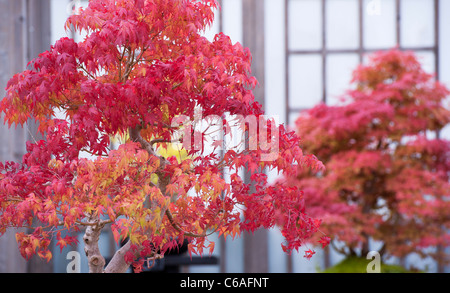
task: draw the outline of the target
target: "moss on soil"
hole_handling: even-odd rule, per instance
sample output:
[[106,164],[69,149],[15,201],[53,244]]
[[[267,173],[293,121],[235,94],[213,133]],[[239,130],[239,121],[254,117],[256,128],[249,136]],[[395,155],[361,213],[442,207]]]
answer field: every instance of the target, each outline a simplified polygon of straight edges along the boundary
[[[367,273],[367,265],[372,261],[367,259],[358,257],[349,257],[334,266],[322,271],[324,273]],[[398,265],[392,265],[381,263],[381,273],[412,273],[412,271],[406,269]]]

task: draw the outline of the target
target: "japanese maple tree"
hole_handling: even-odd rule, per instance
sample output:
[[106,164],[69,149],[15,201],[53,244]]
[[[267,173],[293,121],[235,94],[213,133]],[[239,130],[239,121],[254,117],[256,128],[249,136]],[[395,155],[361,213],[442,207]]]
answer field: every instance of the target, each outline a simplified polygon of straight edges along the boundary
[[[165,252],[187,239],[190,253],[202,254],[205,248],[211,253],[215,246],[207,237],[215,232],[222,236],[236,236],[242,231],[279,226],[286,240],[282,245],[286,251],[297,249],[319,229],[320,220],[312,218],[305,211],[303,193],[297,188],[280,183],[268,185],[265,170],[273,169],[295,176],[299,167],[319,169],[324,166],[312,155],[303,155],[296,133],[285,131],[283,126],[264,119],[248,142],[265,135],[269,141],[277,141],[277,151],[275,157],[263,160],[269,149],[261,145],[251,148],[225,150],[222,155],[192,146],[191,141],[181,139],[184,157],[164,156],[157,150],[169,147],[177,132],[191,129],[180,123],[172,123],[182,116],[194,121],[195,112],[200,108],[204,117],[249,117],[264,118],[261,106],[255,102],[252,90],[258,83],[251,73],[251,55],[248,49],[231,42],[229,37],[220,32],[211,42],[201,34],[212,22],[218,4],[213,0],[91,0],[88,7],[68,19],[65,27],[88,34],[84,40],[78,43],[69,38],[62,38],[29,64],[30,69],[15,75],[8,83],[6,97],[1,101],[0,108],[6,123],[20,125],[31,119],[37,122],[44,140],[27,142],[27,151],[21,162],[0,162],[0,234],[10,227],[32,227],[33,233],[18,233],[16,237],[21,254],[26,258],[36,254],[48,260],[52,257],[50,244],[52,239],[61,248],[76,242],[75,233],[84,231],[83,239],[90,272],[125,272],[132,262],[138,271],[148,258],[162,257]],[[106,266],[98,245],[99,235],[106,229],[111,229],[117,243],[124,242]],[[128,139],[116,149],[110,148],[112,138],[119,135]],[[251,182],[245,182],[241,171],[244,167],[251,172]],[[194,137],[205,139],[204,131],[195,129]],[[224,120],[222,132],[227,133],[230,121]],[[91,154],[91,158],[79,155],[83,152]],[[226,167],[229,177],[223,175]]]
[[423,248],[449,245],[450,211],[450,142],[437,134],[450,122],[450,112],[447,104],[449,91],[421,68],[420,63],[413,53],[394,50],[374,52],[367,65],[361,65],[354,71],[352,83],[356,86],[344,95],[342,104],[331,106],[321,104],[301,114],[295,124],[302,141],[301,146],[305,152],[316,154],[326,167],[326,171],[316,172],[303,171],[296,176],[287,178],[289,183],[304,190],[308,210],[313,216],[323,218],[322,231],[334,237],[333,246],[339,251],[348,255],[366,256],[370,249],[369,239],[380,241],[380,252],[401,257],[413,252],[438,258],[436,251]]

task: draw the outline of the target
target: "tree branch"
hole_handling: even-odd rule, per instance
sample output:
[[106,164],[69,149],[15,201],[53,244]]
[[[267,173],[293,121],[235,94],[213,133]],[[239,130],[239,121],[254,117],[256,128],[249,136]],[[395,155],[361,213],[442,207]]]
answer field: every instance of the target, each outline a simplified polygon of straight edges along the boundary
[[345,246],[340,248],[339,248],[335,245],[334,241],[331,241],[330,243],[333,249],[339,253],[345,255],[347,255],[347,252],[345,250]]
[[[129,240],[128,239],[127,243],[118,250],[116,252],[111,260],[106,267],[104,271],[106,273],[125,273],[128,269],[130,265],[130,264],[125,261],[125,255],[131,248],[131,241]],[[139,251],[134,251],[134,257],[135,259],[139,257]]]
[[[149,155],[155,156],[160,159],[160,165],[158,169],[155,173],[159,176],[158,187],[164,195],[166,188],[170,181],[170,176],[165,176],[163,171],[165,167],[169,162],[163,157],[156,154],[149,142],[142,138],[140,132],[143,128],[139,125],[134,128],[129,128],[130,138],[132,141],[140,143],[141,147],[148,152]],[[126,244],[119,249],[115,254],[105,269],[104,273],[125,273],[131,264],[125,261],[125,254],[131,250],[131,243],[129,239]],[[133,251],[134,259],[138,258],[140,255],[140,250],[138,249]],[[166,210],[162,207],[161,215],[160,217],[161,221]]]
[[184,236],[193,237],[205,237],[207,236],[206,232],[202,234],[198,234],[184,231],[174,220],[172,215],[169,209],[166,209],[165,213],[171,225],[179,232],[184,234]]
[[175,143],[180,142],[183,140],[181,139],[172,140],[168,140],[160,138],[158,139],[154,139],[149,143],[152,145],[156,143]]
[[160,159],[160,165],[157,171],[155,172],[159,178],[158,185],[163,195],[166,195],[166,187],[170,182],[170,176],[165,176],[168,175],[164,172],[165,166],[170,163],[163,157],[157,154],[154,150],[152,146],[149,142],[142,138],[140,132],[143,128],[139,125],[134,128],[129,128],[130,138],[132,141],[140,143],[142,149],[146,150],[149,155],[155,156]]

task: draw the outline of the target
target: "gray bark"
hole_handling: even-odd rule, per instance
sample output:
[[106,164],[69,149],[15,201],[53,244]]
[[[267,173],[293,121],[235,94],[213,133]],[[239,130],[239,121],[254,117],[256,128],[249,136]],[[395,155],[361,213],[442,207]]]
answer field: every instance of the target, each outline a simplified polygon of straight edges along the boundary
[[[125,255],[131,248],[131,243],[129,240],[127,243],[116,252],[111,260],[108,264],[105,270],[105,273],[125,273],[128,269],[130,265],[130,264],[125,261]],[[137,258],[139,255],[136,251],[133,255]]]
[[97,224],[93,225],[87,226],[83,239],[85,246],[84,251],[85,249],[86,256],[88,260],[89,270],[90,273],[102,273],[104,269],[105,263],[105,258],[101,255],[98,244],[99,239],[103,225]]

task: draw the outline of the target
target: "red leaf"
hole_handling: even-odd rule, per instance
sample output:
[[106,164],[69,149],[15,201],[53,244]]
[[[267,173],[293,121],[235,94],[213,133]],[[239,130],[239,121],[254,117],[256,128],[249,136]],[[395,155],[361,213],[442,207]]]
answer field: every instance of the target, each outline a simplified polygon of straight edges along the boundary
[[316,252],[310,249],[309,249],[305,251],[304,257],[308,259],[308,260],[311,259],[311,258],[315,253]]
[[321,244],[322,244],[322,248],[326,247],[328,244],[329,246],[329,244],[331,240],[331,238],[326,236],[322,236],[318,242]]

